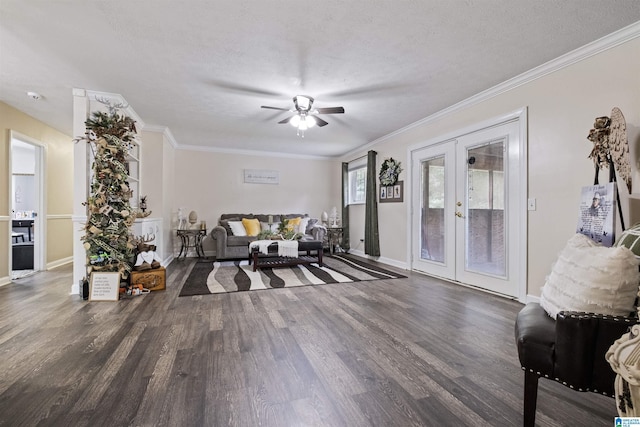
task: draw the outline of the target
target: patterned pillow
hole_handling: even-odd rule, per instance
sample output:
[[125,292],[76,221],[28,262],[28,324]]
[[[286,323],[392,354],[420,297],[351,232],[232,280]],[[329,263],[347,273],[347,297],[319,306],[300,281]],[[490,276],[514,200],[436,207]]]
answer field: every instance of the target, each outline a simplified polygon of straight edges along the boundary
[[640,258],[640,223],[638,223],[624,231],[620,237],[613,246],[620,247],[627,247],[634,253],[636,257]]

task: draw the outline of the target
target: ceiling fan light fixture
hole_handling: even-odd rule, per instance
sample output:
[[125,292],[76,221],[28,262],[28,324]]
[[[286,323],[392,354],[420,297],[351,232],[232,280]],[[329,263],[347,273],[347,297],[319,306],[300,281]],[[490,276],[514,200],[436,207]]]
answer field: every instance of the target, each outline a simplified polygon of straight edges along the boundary
[[300,115],[295,115],[290,119],[289,123],[294,127],[299,127],[301,120],[301,119]]
[[309,128],[313,127],[316,123],[315,119],[311,116],[306,116],[304,121],[308,129]]
[[293,99],[296,110],[301,111],[309,111],[313,102],[313,98],[308,96],[300,95],[296,95]]

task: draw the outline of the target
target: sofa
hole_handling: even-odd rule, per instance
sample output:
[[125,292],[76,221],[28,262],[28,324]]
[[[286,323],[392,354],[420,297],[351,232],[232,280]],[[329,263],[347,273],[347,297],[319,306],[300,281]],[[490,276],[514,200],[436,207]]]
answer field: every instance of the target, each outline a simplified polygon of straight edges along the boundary
[[[256,240],[256,236],[250,236],[234,235],[231,227],[229,221],[242,221],[242,219],[258,219],[262,230],[268,229],[270,218],[272,223],[271,228],[275,232],[281,219],[281,214],[221,214],[218,225],[213,228],[210,234],[216,244],[216,260],[248,258],[249,254],[248,246],[249,242]],[[287,214],[283,215],[286,219],[301,218],[305,218],[306,225],[303,235],[302,240],[318,240],[324,242],[327,230],[325,226],[320,223],[318,219],[310,218],[308,214]]]

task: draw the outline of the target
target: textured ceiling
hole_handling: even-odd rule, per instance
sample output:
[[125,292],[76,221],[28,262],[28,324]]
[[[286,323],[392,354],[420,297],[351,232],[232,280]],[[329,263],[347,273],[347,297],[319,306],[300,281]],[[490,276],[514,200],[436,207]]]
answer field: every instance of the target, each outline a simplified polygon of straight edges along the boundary
[[[319,1],[251,0],[197,1],[121,0],[101,1],[1,0],[0,5],[0,100],[70,135],[72,131],[72,87],[121,94],[148,125],[168,126],[180,146],[197,146],[335,157],[375,140],[559,56],[640,20],[640,2],[636,0],[473,0]],[[288,116],[288,112],[262,109],[261,105],[290,108],[294,94],[313,95],[316,107],[344,106],[346,114],[321,116],[330,125],[309,130],[302,139],[293,127],[276,123]],[[39,92],[44,98],[36,102],[26,96],[27,91]]]

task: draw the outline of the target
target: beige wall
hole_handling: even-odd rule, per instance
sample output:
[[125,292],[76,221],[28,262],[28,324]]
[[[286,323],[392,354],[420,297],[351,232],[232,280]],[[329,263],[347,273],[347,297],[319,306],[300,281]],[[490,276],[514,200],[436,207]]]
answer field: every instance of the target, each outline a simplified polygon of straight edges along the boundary
[[[205,220],[209,230],[216,224],[222,213],[307,213],[312,217],[318,218],[323,211],[327,211],[333,206],[340,206],[340,162],[330,160],[268,157],[257,155],[245,155],[199,151],[177,150],[175,157],[175,196],[172,208],[175,216],[178,208],[184,208],[186,214],[193,210],[197,212],[199,221]],[[244,169],[262,169],[279,171],[279,185],[244,183]],[[213,242],[208,237],[202,245],[207,253],[214,250]]]
[[[73,145],[72,138],[13,108],[4,103],[0,102],[0,216],[0,242],[9,242],[9,196],[10,188],[9,173],[10,131],[14,131],[40,142],[45,146],[46,181],[45,186],[47,215],[53,218],[47,218],[47,264],[55,264],[72,256],[71,220],[73,197],[72,185],[73,179]],[[8,277],[8,257],[9,245],[0,244],[0,282]]]
[[141,195],[146,195],[148,199],[147,203],[151,218],[163,218],[163,237],[162,241],[163,247],[160,252],[165,259],[173,252],[173,238],[172,211],[174,193],[175,161],[174,163],[175,151],[164,132],[154,131],[143,131],[141,136],[142,142],[141,175]]
[[[640,154],[640,48],[640,39],[637,38],[475,105],[447,114],[435,121],[429,121],[400,133],[372,147],[378,154],[378,170],[384,158],[393,157],[401,161],[406,170],[408,164],[407,151],[408,147],[511,112],[523,107],[528,107],[528,197],[537,198],[537,210],[528,214],[528,261],[527,294],[538,296],[557,254],[575,231],[580,191],[580,187],[592,184],[594,171],[592,162],[587,158],[593,145],[586,138],[596,116],[610,115],[612,107],[617,106],[625,114],[634,170],[635,197],[640,199],[640,176],[638,172],[638,158]],[[379,204],[380,244],[382,257],[408,263],[409,258],[406,242],[407,230],[406,224],[409,194],[405,194],[404,204]],[[360,230],[364,209],[358,206],[351,208],[352,227],[350,237],[354,248],[363,234]],[[627,224],[640,221],[640,212],[637,199],[630,202],[622,187],[624,213]],[[407,172],[403,171],[400,179],[407,181]],[[602,173],[601,182],[606,182],[608,177]],[[350,158],[356,157],[361,153],[351,153]]]
[[174,246],[173,242],[176,237],[174,234],[173,202],[175,198],[175,160],[176,150],[165,136],[163,139],[163,171],[162,180],[163,200],[167,201],[163,205],[163,226],[165,231],[164,248],[164,255],[171,254]]

